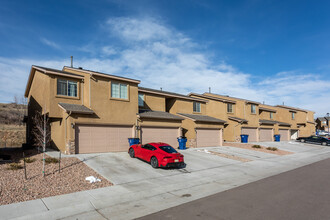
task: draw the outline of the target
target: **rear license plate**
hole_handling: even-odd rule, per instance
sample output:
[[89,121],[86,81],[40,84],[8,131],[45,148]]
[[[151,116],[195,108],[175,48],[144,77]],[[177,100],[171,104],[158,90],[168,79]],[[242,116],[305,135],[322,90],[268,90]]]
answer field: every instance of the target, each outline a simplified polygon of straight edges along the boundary
[[179,159],[175,159],[174,162],[179,162]]

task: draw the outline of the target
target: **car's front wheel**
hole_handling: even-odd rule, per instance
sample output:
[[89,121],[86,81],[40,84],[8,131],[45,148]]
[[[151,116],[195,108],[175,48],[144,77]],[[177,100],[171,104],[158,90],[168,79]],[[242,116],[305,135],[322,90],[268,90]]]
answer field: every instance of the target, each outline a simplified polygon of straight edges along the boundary
[[129,154],[131,158],[135,158],[135,153],[133,148],[130,148],[129,150]]
[[150,163],[153,168],[158,168],[158,161],[156,157],[152,157]]
[[323,147],[324,146],[327,146],[327,143],[326,142],[322,142]]
[[303,139],[299,140],[303,143],[305,142],[305,139]]

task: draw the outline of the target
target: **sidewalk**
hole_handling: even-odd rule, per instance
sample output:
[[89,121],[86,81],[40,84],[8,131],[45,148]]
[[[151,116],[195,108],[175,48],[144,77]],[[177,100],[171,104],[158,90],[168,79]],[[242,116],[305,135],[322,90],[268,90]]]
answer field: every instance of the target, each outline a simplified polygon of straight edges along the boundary
[[[261,156],[253,161],[244,163],[240,162],[220,165],[210,169],[193,169],[184,173],[174,174],[170,176],[162,176],[152,179],[128,182],[109,187],[41,199],[8,205],[0,206],[0,214],[2,219],[113,219],[130,219],[139,217],[201,198],[239,186],[287,171],[322,160],[330,157],[330,147],[326,148],[312,148],[289,155],[276,157],[265,157]],[[241,150],[240,154],[245,153]]]

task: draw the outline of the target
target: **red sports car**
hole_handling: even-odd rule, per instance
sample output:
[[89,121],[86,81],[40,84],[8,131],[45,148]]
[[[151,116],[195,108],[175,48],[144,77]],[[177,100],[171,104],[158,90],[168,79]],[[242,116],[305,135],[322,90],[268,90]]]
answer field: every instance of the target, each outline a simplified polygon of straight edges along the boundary
[[180,167],[184,165],[184,156],[180,153],[177,152],[174,148],[169,145],[165,143],[150,143],[143,145],[139,144],[133,145],[129,148],[128,152],[130,156],[130,157],[134,158],[136,157],[141,159],[150,163],[153,168],[164,167]]

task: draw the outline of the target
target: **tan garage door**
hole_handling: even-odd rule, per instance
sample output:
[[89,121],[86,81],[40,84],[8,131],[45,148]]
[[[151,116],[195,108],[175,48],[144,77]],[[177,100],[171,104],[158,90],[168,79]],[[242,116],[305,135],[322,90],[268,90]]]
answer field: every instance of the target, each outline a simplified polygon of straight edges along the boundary
[[217,146],[221,146],[222,140],[221,130],[219,129],[196,129],[197,135],[197,147],[208,147]]
[[272,129],[260,128],[259,137],[259,141],[273,141],[273,131]]
[[289,141],[289,130],[287,129],[280,129],[279,132],[280,136],[280,140],[283,141]]
[[255,128],[242,128],[241,130],[241,134],[245,134],[249,135],[248,140],[248,142],[256,142],[257,140],[257,129]]
[[177,127],[171,127],[173,128],[165,127],[142,127],[141,132],[142,130],[142,143],[144,144],[152,142],[163,142],[168,144],[175,148],[179,146],[178,145],[177,137],[179,137],[179,128]]
[[133,127],[129,126],[108,126],[86,125],[76,125],[76,153],[95,153],[110,152],[114,152],[127,151],[129,147],[128,138],[132,138],[132,131]]

